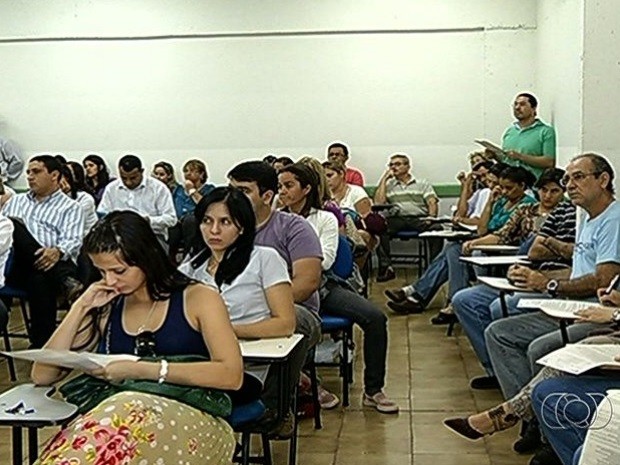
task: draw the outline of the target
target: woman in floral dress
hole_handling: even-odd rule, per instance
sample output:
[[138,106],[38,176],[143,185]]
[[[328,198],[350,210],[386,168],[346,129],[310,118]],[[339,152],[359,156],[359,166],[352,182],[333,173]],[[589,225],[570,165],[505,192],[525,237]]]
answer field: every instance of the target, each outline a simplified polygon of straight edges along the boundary
[[[74,304],[45,347],[58,350],[87,350],[110,354],[158,355],[162,360],[115,361],[88,374],[113,384],[125,380],[149,380],[203,388],[238,389],[242,383],[243,367],[238,344],[232,329],[224,302],[215,291],[184,276],[172,266],[145,219],[133,212],[113,212],[97,223],[85,238],[83,247],[104,278],[90,286]],[[56,435],[45,448],[37,463],[47,465],[202,464],[215,465],[231,463],[235,441],[232,430],[225,421],[181,402],[156,395],[133,391],[114,394],[71,423]],[[70,371],[59,367],[34,363],[31,379],[38,385],[49,385],[63,379]],[[166,361],[166,357],[189,354],[206,356],[205,361],[190,362]]]

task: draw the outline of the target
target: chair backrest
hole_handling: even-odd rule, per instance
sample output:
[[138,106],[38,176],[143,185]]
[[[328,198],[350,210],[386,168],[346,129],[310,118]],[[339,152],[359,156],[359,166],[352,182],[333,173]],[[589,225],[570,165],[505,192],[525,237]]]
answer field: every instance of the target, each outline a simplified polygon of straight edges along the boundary
[[332,272],[337,276],[345,280],[351,277],[352,273],[353,273],[354,259],[352,248],[347,238],[343,235],[339,235],[337,252],[335,260],[330,270]]

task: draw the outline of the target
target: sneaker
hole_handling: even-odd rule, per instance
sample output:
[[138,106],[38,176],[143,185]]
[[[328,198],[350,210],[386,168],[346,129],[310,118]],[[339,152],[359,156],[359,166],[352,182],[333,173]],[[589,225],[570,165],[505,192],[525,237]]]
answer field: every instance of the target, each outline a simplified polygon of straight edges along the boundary
[[520,437],[513,445],[513,450],[520,454],[525,454],[532,453],[538,449],[541,445],[541,434],[536,419],[528,422],[523,421]]
[[378,412],[383,413],[398,413],[399,409],[398,405],[388,398],[383,391],[380,391],[375,394],[370,396],[364,392],[362,402],[364,406],[371,407],[375,408]]
[[391,268],[387,268],[383,273],[380,272],[376,278],[376,282],[379,283],[386,282],[395,279],[396,277],[395,271]]
[[384,291],[385,296],[392,301],[395,302],[399,303],[404,301],[407,299],[407,295],[404,291],[403,289],[388,289]]
[[321,408],[327,410],[335,408],[340,402],[340,399],[334,394],[327,390],[321,386],[319,386],[318,391],[318,397]]

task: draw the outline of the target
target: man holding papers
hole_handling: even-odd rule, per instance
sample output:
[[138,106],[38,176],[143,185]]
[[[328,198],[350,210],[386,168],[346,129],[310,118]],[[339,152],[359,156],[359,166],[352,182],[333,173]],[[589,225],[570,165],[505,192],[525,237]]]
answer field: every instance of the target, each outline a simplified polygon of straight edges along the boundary
[[520,93],[515,98],[513,105],[513,114],[517,121],[507,128],[502,137],[502,147],[504,154],[499,159],[508,164],[525,168],[532,172],[537,178],[541,175],[544,169],[555,167],[556,147],[556,136],[554,128],[537,118],[537,112],[538,102],[535,96],[529,93]]

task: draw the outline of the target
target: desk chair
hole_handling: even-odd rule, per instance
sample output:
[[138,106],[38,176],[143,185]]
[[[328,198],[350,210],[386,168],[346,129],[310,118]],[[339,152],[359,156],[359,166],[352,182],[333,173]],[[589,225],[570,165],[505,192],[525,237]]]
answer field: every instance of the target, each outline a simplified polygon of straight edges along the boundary
[[[234,431],[241,434],[241,447],[236,453],[232,461],[246,465],[253,463],[261,463],[267,465],[272,465],[271,451],[267,431],[260,430],[257,424],[266,411],[265,405],[260,400],[256,400],[247,404],[239,406],[233,408],[231,415],[226,419],[232,427]],[[251,434],[261,434],[263,454],[252,456],[250,450]]]
[[391,252],[391,259],[394,264],[401,264],[412,265],[417,264],[419,269],[418,274],[421,275],[426,269],[428,265],[428,243],[425,238],[419,237],[420,231],[402,231],[398,232],[391,238],[392,240],[407,241],[411,241],[415,242],[417,246],[415,252],[411,253],[397,253]]

